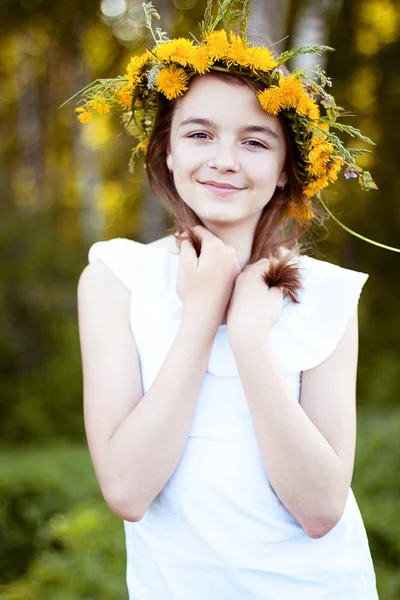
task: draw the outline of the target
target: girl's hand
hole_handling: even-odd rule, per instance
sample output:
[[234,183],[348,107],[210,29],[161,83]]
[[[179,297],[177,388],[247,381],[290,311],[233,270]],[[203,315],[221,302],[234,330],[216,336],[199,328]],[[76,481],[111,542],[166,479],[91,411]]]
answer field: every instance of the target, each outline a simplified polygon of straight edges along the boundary
[[185,314],[190,313],[195,318],[207,318],[216,328],[220,325],[227,308],[232,292],[235,280],[240,271],[240,266],[237,259],[235,249],[231,246],[225,244],[205,228],[201,226],[195,226],[192,230],[199,242],[199,257],[189,237],[181,237],[177,242],[180,252],[180,257],[177,287],[177,293],[182,302]]
[[233,349],[239,344],[248,343],[257,344],[266,340],[270,329],[278,320],[282,309],[283,293],[280,287],[268,287],[263,276],[272,262],[278,260],[273,258],[269,259],[264,258],[254,263],[247,265],[236,279],[233,294],[228,309],[228,316],[227,320],[229,341]]

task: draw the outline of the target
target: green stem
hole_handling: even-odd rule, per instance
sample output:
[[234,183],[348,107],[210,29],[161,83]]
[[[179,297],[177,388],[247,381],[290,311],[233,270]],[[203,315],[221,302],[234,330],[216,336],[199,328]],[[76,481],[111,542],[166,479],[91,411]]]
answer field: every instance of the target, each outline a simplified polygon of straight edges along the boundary
[[379,247],[396,252],[400,253],[400,249],[395,247],[388,246],[372,240],[361,235],[348,228],[336,218],[328,208],[322,199],[320,194],[316,194],[323,207],[330,217],[338,224],[347,232],[367,242]]

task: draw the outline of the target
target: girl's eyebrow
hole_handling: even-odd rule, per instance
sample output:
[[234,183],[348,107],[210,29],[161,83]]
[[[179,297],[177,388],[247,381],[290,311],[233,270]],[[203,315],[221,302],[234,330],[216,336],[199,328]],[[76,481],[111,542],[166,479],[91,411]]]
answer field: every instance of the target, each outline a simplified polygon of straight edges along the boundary
[[[252,133],[263,133],[268,136],[275,139],[279,139],[279,135],[267,126],[255,125],[249,125],[240,129],[241,132]],[[178,127],[179,128],[183,127],[190,124],[200,125],[218,130],[217,124],[213,121],[209,119],[205,118],[192,118],[190,117],[181,122]]]

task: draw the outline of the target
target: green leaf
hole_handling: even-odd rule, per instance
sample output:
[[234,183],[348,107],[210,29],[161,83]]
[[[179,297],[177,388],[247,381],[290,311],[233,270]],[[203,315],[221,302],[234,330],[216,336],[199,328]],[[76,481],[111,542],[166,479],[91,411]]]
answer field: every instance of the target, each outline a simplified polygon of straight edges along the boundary
[[279,56],[277,60],[278,66],[296,56],[307,54],[321,55],[324,51],[334,51],[334,48],[328,46],[320,45],[307,45],[295,47],[289,50],[284,52]]
[[362,175],[359,179],[359,182],[361,187],[364,191],[368,191],[372,189],[377,191],[378,187],[373,180],[371,174],[367,171],[363,171]]
[[207,4],[205,10],[204,17],[203,21],[199,25],[200,32],[203,40],[212,32],[212,25],[213,19],[212,12],[213,4],[213,0],[207,0]]
[[152,2],[142,2],[142,6],[144,13],[144,19],[145,25],[148,29],[152,30],[152,21],[153,17],[158,20],[160,20],[160,16],[157,11]]
[[96,80],[92,82],[76,93],[59,106],[57,109],[58,110],[60,109],[73,100],[80,95],[83,94],[96,85],[101,81],[100,79],[96,79]]
[[345,125],[341,123],[333,122],[329,124],[331,127],[343,132],[346,133],[352,137],[359,139],[371,145],[375,145],[375,143],[369,138],[361,134],[361,132],[357,129],[349,125]]
[[252,0],[244,0],[243,2],[243,6],[240,21],[240,36],[245,44],[247,44],[247,30],[248,24],[252,9],[251,10],[250,1]]

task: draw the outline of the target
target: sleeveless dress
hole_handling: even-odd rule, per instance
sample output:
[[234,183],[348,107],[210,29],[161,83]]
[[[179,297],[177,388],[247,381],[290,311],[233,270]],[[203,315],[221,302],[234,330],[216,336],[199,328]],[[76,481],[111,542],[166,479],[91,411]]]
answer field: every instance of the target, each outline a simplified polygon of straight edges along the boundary
[[[172,476],[138,522],[124,522],[127,553],[127,583],[130,600],[374,600],[378,599],[374,570],[365,528],[354,494],[350,487],[343,515],[337,525],[322,538],[310,538],[276,495],[269,482],[261,459],[251,416],[228,339],[226,325],[221,325],[217,332],[183,455]],[[357,306],[360,293],[368,275],[303,255],[300,259],[300,271],[303,283],[299,305],[284,299],[280,318],[270,332],[270,339],[280,367],[293,394],[299,400],[301,372],[316,366],[327,358],[335,348]],[[89,250],[89,263],[99,260],[107,265],[131,292],[130,326],[139,354],[144,394],[155,379],[177,333],[182,315],[182,305],[176,291],[179,254],[123,238],[94,243]]]

